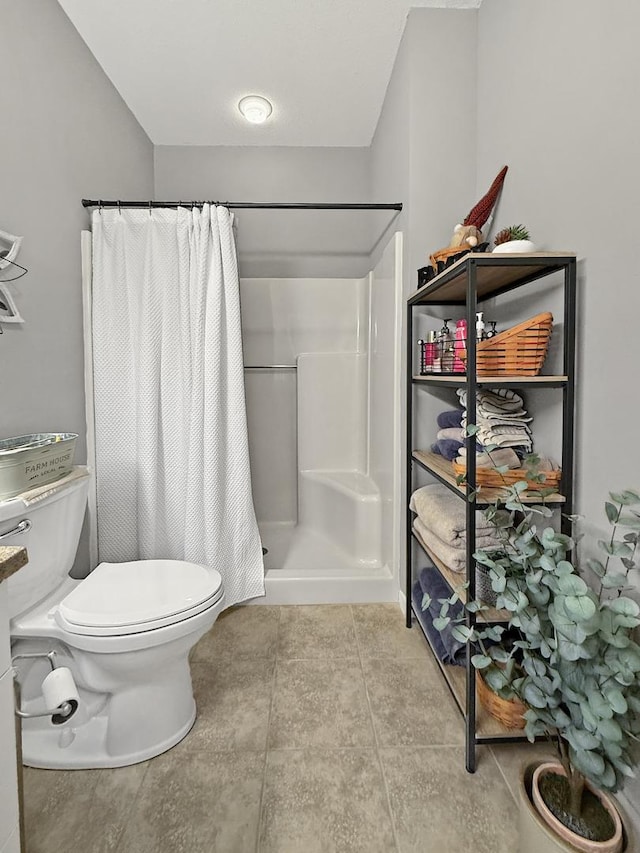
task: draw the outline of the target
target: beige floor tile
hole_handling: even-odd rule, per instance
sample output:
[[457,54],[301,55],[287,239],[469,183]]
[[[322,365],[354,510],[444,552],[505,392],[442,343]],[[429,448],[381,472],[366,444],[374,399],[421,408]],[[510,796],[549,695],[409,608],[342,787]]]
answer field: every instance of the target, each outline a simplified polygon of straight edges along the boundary
[[176,749],[191,751],[214,750],[222,751],[245,750],[264,750],[266,746],[275,662],[264,660],[241,660],[221,660],[215,663],[192,662],[191,669],[198,716],[192,730]]
[[332,660],[278,660],[269,733],[269,748],[358,746],[363,747],[374,747],[374,738],[360,662],[356,659],[336,659]]
[[318,606],[282,606],[279,625],[277,654],[279,659],[291,659],[353,657],[358,656],[352,613],[349,605],[322,605]]
[[194,648],[191,654],[191,661],[213,661],[225,658],[236,660],[249,658],[272,659],[275,655],[280,608],[276,606],[259,605],[234,607],[223,612],[216,621],[212,629],[199,642]]
[[64,850],[90,851],[94,853],[109,853],[115,849],[128,821],[140,787],[148,768],[148,761],[127,768],[77,771],[49,771],[24,768],[25,833],[27,842],[27,853],[57,853]]
[[394,604],[375,604],[371,605],[356,605],[352,607],[360,653],[363,658],[390,657],[420,657],[430,653],[419,628],[415,627],[407,630],[403,612],[399,606]]
[[424,746],[461,744],[464,740],[463,720],[435,664],[427,658],[423,659],[364,659],[362,663],[375,728],[379,746]]
[[380,753],[388,790],[400,853],[513,853],[517,848],[517,809],[505,783],[490,761],[480,761],[475,775],[465,772],[463,750],[456,747],[382,749]]
[[189,753],[171,751],[152,760],[127,827],[120,841],[117,853],[227,853],[251,853],[255,850],[265,753],[241,752],[232,753],[209,751],[198,758]]
[[334,750],[274,751],[268,753],[261,821],[259,853],[389,853],[396,850],[383,783],[375,750]]
[[518,792],[520,771],[523,766],[532,762],[556,759],[556,753],[552,744],[545,742],[531,744],[527,742],[522,744],[498,745],[489,747],[506,780],[514,799],[518,802]]

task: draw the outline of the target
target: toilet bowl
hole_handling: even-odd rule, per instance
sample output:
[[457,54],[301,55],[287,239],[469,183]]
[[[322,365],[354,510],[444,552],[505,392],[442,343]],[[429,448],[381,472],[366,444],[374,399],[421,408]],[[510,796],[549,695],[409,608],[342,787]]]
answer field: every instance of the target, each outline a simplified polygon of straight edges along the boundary
[[55,665],[69,668],[78,688],[78,709],[67,720],[53,722],[51,715],[23,719],[23,763],[40,768],[72,769],[127,766],[150,758],[174,746],[188,733],[196,718],[189,663],[189,651],[212,626],[225,604],[221,575],[213,568],[177,560],[148,560],[101,564],[83,581],[68,577],[79,539],[86,501],[89,477],[85,469],[74,469],[73,473],[33,496],[28,494],[0,503],[0,535],[21,528],[2,542],[27,546],[29,563],[8,580],[12,649],[21,690],[21,709],[28,714],[43,711],[42,683],[51,668],[48,658],[31,656],[55,651]]

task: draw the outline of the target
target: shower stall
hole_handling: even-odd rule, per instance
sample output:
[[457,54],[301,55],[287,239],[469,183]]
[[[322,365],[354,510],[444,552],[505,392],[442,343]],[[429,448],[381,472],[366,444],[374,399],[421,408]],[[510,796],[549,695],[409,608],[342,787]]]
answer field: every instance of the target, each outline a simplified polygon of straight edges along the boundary
[[246,399],[253,496],[264,552],[266,596],[255,603],[308,603],[397,601],[399,592],[400,488],[400,334],[402,291],[402,235],[398,232],[392,237],[375,268],[363,279],[293,278],[241,278],[241,297]]

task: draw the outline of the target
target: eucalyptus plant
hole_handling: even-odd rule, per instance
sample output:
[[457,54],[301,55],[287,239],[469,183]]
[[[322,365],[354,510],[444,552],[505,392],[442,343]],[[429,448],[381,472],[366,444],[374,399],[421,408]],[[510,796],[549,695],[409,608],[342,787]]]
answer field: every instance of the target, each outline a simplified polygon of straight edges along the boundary
[[[570,811],[579,817],[585,777],[601,789],[616,791],[624,776],[635,776],[629,747],[640,733],[640,684],[640,646],[633,640],[633,631],[640,623],[640,606],[626,594],[631,588],[629,575],[638,568],[638,544],[640,537],[640,494],[630,490],[611,494],[604,507],[611,530],[608,539],[597,542],[603,559],[588,559],[584,565],[592,572],[591,585],[586,582],[578,565],[575,539],[554,529],[547,520],[553,514],[544,501],[550,490],[541,489],[541,505],[525,505],[520,496],[529,487],[524,480],[508,487],[508,499],[484,512],[495,526],[502,545],[497,549],[476,551],[474,559],[488,569],[498,608],[509,611],[508,625],[466,624],[465,610],[478,614],[488,608],[481,600],[469,601],[455,617],[450,606],[460,600],[460,588],[448,599],[441,599],[440,617],[433,621],[438,631],[453,622],[453,636],[476,647],[472,662],[491,689],[504,698],[519,697],[527,706],[525,731],[530,742],[543,734],[555,741],[571,788]],[[423,609],[431,604],[428,595],[422,602]],[[530,474],[540,481],[544,475]]]

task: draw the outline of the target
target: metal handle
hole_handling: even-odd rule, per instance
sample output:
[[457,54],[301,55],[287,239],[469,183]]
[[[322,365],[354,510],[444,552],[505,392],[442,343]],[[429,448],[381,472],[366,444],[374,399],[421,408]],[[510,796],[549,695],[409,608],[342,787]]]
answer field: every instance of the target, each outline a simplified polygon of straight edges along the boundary
[[10,530],[4,533],[0,534],[0,540],[16,535],[26,532],[32,528],[32,522],[28,519],[22,519],[16,526]]

